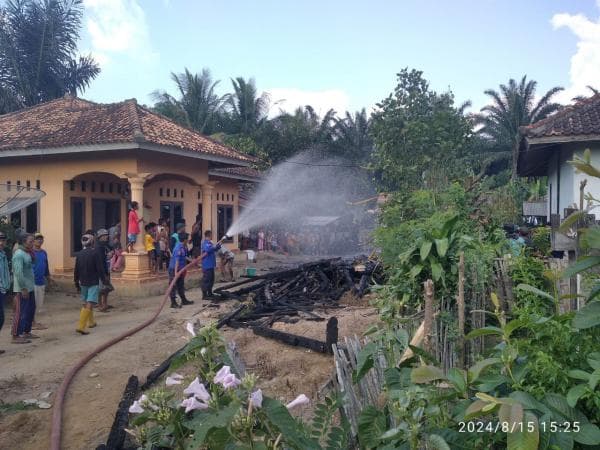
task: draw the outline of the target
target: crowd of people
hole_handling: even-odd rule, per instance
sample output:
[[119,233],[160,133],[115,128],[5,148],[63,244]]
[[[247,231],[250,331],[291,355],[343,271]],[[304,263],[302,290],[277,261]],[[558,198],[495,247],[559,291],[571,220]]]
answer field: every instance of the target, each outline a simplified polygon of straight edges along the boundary
[[[201,231],[201,224],[198,220],[192,228],[192,234],[188,234],[184,223],[177,224],[173,233],[169,231],[168,219],[160,219],[158,224],[152,222],[144,225],[143,243],[153,272],[167,271],[170,285],[179,273],[180,275],[170,293],[171,309],[195,303],[186,297],[185,286],[186,267],[192,262],[202,268],[202,293],[204,299],[212,297],[218,257],[222,281],[234,281],[233,267],[234,253],[223,245],[224,238],[214,245],[211,230]],[[32,234],[17,229],[15,243],[9,258],[7,254],[8,236],[0,231],[0,331],[5,323],[4,306],[11,296],[14,304],[11,330],[12,342],[16,344],[26,344],[40,337],[32,331],[44,330],[48,327],[34,319],[43,308],[46,288],[50,280],[48,253],[43,249],[44,238],[40,233]],[[120,242],[121,232],[120,222],[107,229],[87,230],[81,237],[81,250],[76,253],[73,280],[82,303],[75,331],[81,335],[89,335],[89,329],[97,326],[93,311],[107,312],[114,307],[108,303],[109,295],[114,289],[110,274],[124,269],[124,253]],[[133,253],[141,231],[140,225],[145,221],[137,216],[138,204],[132,201],[128,216],[127,241],[127,252]]]

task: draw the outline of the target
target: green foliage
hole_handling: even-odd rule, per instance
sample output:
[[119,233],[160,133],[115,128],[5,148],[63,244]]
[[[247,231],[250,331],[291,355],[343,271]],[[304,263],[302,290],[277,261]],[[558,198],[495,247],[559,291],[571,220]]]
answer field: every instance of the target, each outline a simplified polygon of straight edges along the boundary
[[561,105],[551,101],[554,96],[563,89],[559,87],[554,87],[537,100],[535,94],[537,82],[533,80],[528,80],[524,75],[519,82],[511,78],[507,85],[501,84],[498,91],[491,89],[484,91],[490,98],[492,103],[481,109],[481,113],[476,116],[476,123],[482,126],[479,133],[483,136],[493,140],[511,153],[512,159],[511,169],[512,179],[516,179],[517,175],[516,171],[519,145],[522,137],[520,127],[531,124],[544,118],[560,109]]
[[534,248],[543,256],[549,256],[551,251],[551,244],[550,239],[551,229],[547,226],[533,228],[532,234],[532,240]]
[[81,0],[66,1],[58,0],[45,1],[39,0],[5,1],[0,8],[2,20],[0,24],[0,114],[12,111],[71,94],[83,91],[100,72],[100,68],[91,56],[77,56],[77,42],[83,16],[83,5]]
[[372,134],[376,148],[374,155],[374,167],[379,182],[383,190],[413,190],[425,186],[437,186],[441,180],[467,173],[468,169],[464,163],[470,147],[471,124],[464,114],[462,108],[457,108],[454,103],[454,95],[450,92],[439,94],[431,90],[421,71],[404,69],[398,75],[398,84],[392,93],[378,104],[378,109],[372,116]]
[[322,448],[329,450],[346,450],[349,446],[349,423],[343,416],[337,422],[337,413],[341,406],[342,399],[335,395],[326,397],[323,402],[316,405],[312,421],[308,423],[292,416],[286,407],[280,401],[264,396],[260,404],[251,404],[251,393],[256,394],[256,377],[247,374],[238,386],[228,387],[215,381],[215,375],[229,360],[221,337],[213,324],[202,329],[191,340],[180,355],[172,362],[172,368],[188,363],[195,364],[198,378],[206,388],[209,396],[204,409],[193,410],[186,414],[173,388],[157,388],[147,393],[147,399],[139,400],[144,411],[132,419],[133,433],[144,450],[159,448],[188,449],[208,448],[216,450],[243,449],[257,449],[272,450],[284,448],[303,450],[314,450]]

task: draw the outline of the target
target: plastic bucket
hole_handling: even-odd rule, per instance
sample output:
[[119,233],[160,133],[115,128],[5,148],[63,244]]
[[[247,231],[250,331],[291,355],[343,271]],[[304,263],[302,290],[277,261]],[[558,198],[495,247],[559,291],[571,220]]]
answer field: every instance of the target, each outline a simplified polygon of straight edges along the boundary
[[248,277],[252,277],[256,276],[256,268],[247,267],[246,270],[246,274]]

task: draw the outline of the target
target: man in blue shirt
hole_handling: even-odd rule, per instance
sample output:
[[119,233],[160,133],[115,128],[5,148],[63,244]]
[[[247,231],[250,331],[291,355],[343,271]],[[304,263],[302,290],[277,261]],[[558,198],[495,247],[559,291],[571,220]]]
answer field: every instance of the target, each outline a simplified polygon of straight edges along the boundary
[[[45,297],[45,288],[50,279],[48,256],[46,251],[42,247],[44,240],[44,236],[40,233],[36,233],[34,236],[34,244],[33,249],[35,257],[33,262],[34,280],[35,284],[34,291],[37,313],[42,313]],[[47,327],[41,323],[34,320],[32,327],[35,330],[45,330]]]
[[[187,246],[189,235],[184,232],[178,233],[178,240],[173,249],[168,269],[169,277],[169,286],[174,279],[176,273],[183,269],[187,264],[188,255]],[[185,271],[177,280],[173,288],[170,293],[171,304],[171,308],[181,308],[182,305],[187,305],[195,303],[187,299],[185,295]],[[176,297],[175,288],[181,299],[181,306],[176,301]]]
[[202,269],[203,273],[202,284],[202,288],[203,298],[212,298],[213,294],[212,289],[213,289],[216,264],[216,253],[221,247],[221,240],[214,246],[212,242],[212,234],[211,230],[206,230],[204,234],[205,239],[202,242],[202,255],[201,253],[202,261]]

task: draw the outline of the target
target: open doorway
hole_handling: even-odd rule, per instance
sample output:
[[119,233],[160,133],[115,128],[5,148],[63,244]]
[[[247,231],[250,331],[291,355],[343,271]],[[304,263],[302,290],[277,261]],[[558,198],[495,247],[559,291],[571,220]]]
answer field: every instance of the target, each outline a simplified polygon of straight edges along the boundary
[[183,207],[183,203],[179,202],[172,202],[160,201],[160,218],[168,221],[169,229],[173,232],[175,228],[178,223],[185,223],[184,216]]

